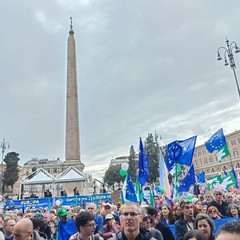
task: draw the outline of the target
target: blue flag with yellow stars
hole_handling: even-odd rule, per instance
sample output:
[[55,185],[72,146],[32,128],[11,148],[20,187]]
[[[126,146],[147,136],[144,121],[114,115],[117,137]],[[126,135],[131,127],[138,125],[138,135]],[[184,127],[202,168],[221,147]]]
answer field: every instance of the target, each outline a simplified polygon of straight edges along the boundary
[[219,150],[221,148],[226,145],[226,141],[223,131],[223,129],[222,128],[217,131],[217,132],[213,134],[207,142],[205,142],[205,145],[208,151],[211,153],[215,150]]
[[139,170],[138,179],[142,186],[147,182],[149,178],[148,163],[148,159],[144,149],[143,146],[141,138],[140,139],[140,144],[139,148],[140,152],[139,153],[139,164],[138,162]]
[[137,200],[136,191],[133,183],[129,174],[128,174],[127,178],[126,189],[126,195],[125,199],[132,202],[137,202]]
[[192,162],[192,159],[195,147],[196,140],[197,136],[194,136],[185,140],[177,140],[168,144],[166,147],[166,149],[168,156],[166,161],[166,165],[169,171],[170,171],[175,163],[184,164],[188,166],[191,166]]
[[193,165],[192,165],[189,170],[187,174],[181,182],[181,183],[178,189],[178,192],[188,192],[191,185],[196,183],[195,177],[195,173]]

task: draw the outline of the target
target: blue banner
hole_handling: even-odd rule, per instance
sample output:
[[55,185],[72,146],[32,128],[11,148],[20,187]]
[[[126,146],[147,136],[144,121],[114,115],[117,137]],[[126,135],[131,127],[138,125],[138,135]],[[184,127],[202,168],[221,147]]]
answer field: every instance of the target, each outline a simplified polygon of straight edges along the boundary
[[70,205],[75,205],[75,206],[79,205],[83,205],[84,203],[93,202],[97,204],[101,203],[100,202],[108,200],[108,201],[112,201],[111,197],[109,193],[105,193],[107,194],[99,194],[80,196],[76,196],[49,198],[35,198],[20,200],[11,200],[6,202],[6,207],[8,208],[25,209],[23,210],[30,208],[50,208],[55,205],[55,201],[59,200],[61,204],[61,206]]
[[[213,232],[213,234],[216,234],[217,230],[218,232],[219,227],[220,227],[224,224],[230,221],[236,220],[240,220],[239,219],[233,218],[224,218],[217,220],[212,220],[214,221],[215,229]],[[175,238],[175,230],[174,226],[175,226],[173,223],[172,225],[168,225],[174,236]]]

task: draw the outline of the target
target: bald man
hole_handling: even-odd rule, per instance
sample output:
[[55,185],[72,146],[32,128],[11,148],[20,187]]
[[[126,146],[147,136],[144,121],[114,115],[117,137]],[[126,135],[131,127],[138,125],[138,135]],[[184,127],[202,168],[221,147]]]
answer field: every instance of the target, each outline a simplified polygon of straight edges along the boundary
[[31,238],[33,231],[33,224],[31,220],[27,218],[24,218],[17,222],[15,226],[13,231],[14,239],[15,240],[29,240]]

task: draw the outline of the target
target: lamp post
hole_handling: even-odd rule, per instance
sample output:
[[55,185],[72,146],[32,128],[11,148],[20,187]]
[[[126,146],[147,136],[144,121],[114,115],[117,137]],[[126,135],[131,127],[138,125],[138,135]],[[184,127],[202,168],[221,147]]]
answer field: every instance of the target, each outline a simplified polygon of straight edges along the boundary
[[3,142],[1,142],[0,148],[2,148],[2,160],[1,164],[3,164],[4,155],[6,148],[9,148],[10,146],[10,144],[9,143],[4,140],[6,139],[3,139]]
[[10,146],[10,144],[3,139],[3,142],[1,142],[0,148],[2,148],[2,160],[1,165],[0,180],[0,190],[2,193],[3,189],[3,165],[4,155],[6,148],[9,148]]
[[236,69],[236,66],[233,54],[233,50],[235,49],[235,53],[239,53],[240,52],[240,48],[237,46],[236,42],[232,41],[234,42],[229,43],[229,41],[226,37],[226,41],[227,47],[219,47],[217,51],[218,56],[217,59],[218,60],[222,60],[222,58],[220,54],[220,51],[223,50],[224,54],[224,58],[225,62],[224,65],[227,66],[230,64],[230,66],[233,71],[237,88],[238,94],[240,100],[240,91],[235,69]]

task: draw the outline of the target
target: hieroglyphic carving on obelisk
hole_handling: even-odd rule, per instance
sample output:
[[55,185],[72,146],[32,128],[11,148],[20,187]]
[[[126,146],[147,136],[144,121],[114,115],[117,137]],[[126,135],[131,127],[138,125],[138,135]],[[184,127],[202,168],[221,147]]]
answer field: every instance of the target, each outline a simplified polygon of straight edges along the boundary
[[72,17],[71,20],[67,49],[68,53],[67,58],[67,83],[66,116],[66,133],[65,160],[75,160],[80,161],[80,146],[79,129],[79,125],[78,102],[78,95],[77,78],[76,55],[76,49],[75,45],[74,32],[72,26]]

